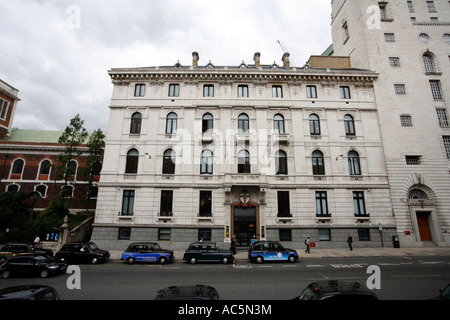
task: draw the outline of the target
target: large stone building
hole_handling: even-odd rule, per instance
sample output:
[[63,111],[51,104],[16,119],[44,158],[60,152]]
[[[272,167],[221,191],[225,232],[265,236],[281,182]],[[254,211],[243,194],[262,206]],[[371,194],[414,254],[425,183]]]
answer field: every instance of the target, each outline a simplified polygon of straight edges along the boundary
[[334,0],[332,4],[332,30],[334,55],[350,56],[352,67],[367,69],[377,72],[379,76],[374,85],[375,98],[378,111],[390,188],[390,197],[393,207],[393,213],[402,244],[419,246],[429,243],[441,245],[450,244],[450,131],[448,113],[448,94],[450,90],[450,6],[448,1],[397,0],[393,1],[384,1],[362,0],[356,1]]
[[[392,245],[392,235],[396,233],[396,222],[392,208],[381,133],[373,86],[378,80],[378,73],[352,68],[349,57],[312,57],[307,65],[301,68],[291,67],[288,54],[283,55],[282,64],[265,65],[260,63],[260,53],[255,53],[253,63],[233,66],[215,66],[212,62],[199,66],[199,54],[194,51],[191,65],[112,69],[108,72],[114,85],[112,96],[104,159],[92,240],[108,249],[125,249],[130,241],[159,241],[163,246],[184,249],[188,243],[202,239],[227,244],[235,234],[239,245],[247,245],[251,239],[279,240],[291,247],[302,247],[307,236],[321,248],[346,246],[347,233],[352,234],[356,246],[371,246]],[[384,235],[379,231],[381,225]]]

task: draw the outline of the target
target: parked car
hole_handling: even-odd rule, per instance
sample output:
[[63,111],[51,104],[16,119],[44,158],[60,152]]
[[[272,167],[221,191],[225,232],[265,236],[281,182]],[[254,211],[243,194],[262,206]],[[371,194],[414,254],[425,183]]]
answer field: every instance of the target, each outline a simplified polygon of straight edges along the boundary
[[38,275],[43,278],[60,273],[64,273],[67,268],[67,264],[52,257],[44,255],[38,254],[27,254],[13,257],[4,262],[1,268],[2,276],[4,279],[8,278],[12,276],[27,276]]
[[292,249],[285,248],[279,243],[275,241],[256,241],[250,248],[248,252],[248,257],[250,261],[254,262],[261,263],[265,261],[285,261],[294,262],[298,261],[299,256],[296,250]]
[[104,262],[108,261],[110,257],[110,253],[105,250],[99,249],[96,244],[92,242],[86,243],[68,243],[63,246],[55,255],[56,258],[61,259],[69,263],[88,263],[95,264],[99,262]]
[[210,286],[197,285],[195,286],[189,286],[181,287],[173,286],[169,287],[159,290],[154,300],[219,300],[221,299],[216,289]]
[[0,290],[0,300],[59,300],[59,296],[57,292],[54,288],[48,286],[38,285],[26,285],[22,286],[11,287]]
[[215,261],[217,262],[221,262],[225,264],[230,263],[234,261],[234,257],[232,251],[227,250],[219,249],[214,242],[199,242],[195,243],[191,243],[188,248],[184,253],[183,260],[188,261],[193,264],[197,263],[199,261],[206,261],[211,262]]
[[41,244],[35,243],[21,243],[17,242],[15,243],[9,243],[4,246],[0,251],[0,263],[11,257],[22,254],[34,253],[38,254],[42,254],[50,256],[53,256],[53,251],[50,249],[46,249],[42,248]]
[[363,287],[359,282],[350,282],[331,280],[332,281],[314,282],[309,284],[301,293],[300,295],[292,300],[378,300],[377,295],[372,291]]
[[174,252],[170,250],[166,250],[162,249],[158,243],[152,242],[138,242],[134,243],[131,243],[122,255],[120,260],[124,260],[131,264],[135,262],[157,262],[163,264],[174,261]]

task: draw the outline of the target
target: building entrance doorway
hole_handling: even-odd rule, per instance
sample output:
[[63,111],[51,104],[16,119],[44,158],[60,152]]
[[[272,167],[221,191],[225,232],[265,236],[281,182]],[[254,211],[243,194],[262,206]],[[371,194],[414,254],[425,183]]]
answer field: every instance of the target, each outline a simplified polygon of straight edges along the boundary
[[234,207],[234,218],[233,231],[236,238],[236,246],[248,246],[251,244],[251,240],[256,238],[257,223],[256,222],[256,207]]
[[432,241],[431,233],[429,223],[429,217],[431,213],[432,212],[418,212],[416,213],[417,217],[417,220],[420,237],[421,242],[422,241]]

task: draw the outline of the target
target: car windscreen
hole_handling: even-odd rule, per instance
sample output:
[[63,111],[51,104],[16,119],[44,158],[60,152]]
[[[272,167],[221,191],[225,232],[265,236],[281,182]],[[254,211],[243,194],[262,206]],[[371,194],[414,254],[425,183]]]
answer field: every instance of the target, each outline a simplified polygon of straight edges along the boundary
[[89,243],[89,248],[92,250],[98,250],[99,249],[97,245],[94,243]]

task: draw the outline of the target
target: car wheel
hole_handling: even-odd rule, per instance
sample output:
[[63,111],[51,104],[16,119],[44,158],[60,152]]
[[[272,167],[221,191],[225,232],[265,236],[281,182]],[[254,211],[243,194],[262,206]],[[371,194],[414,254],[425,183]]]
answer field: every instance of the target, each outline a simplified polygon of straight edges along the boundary
[[11,271],[9,270],[5,270],[4,272],[3,270],[2,277],[3,279],[7,279],[10,278],[11,274]]
[[40,276],[42,278],[47,278],[49,275],[49,271],[46,269],[45,269],[41,271]]
[[256,261],[259,265],[260,264],[265,260],[260,256],[259,255],[256,259]]
[[166,264],[168,260],[166,257],[160,257],[159,262],[161,264]]
[[94,257],[93,259],[92,257],[91,263],[93,264],[97,264],[98,260],[98,258]]
[[289,255],[288,261],[292,263],[295,263],[296,261],[295,257],[292,255],[290,257]]
[[127,263],[131,265],[132,264],[134,264],[135,260],[134,258],[128,258],[127,261]]
[[222,259],[222,263],[224,264],[228,264],[228,260],[229,261],[227,257],[225,257]]
[[197,263],[197,259],[195,258],[191,258],[190,261],[191,264],[196,264]]

